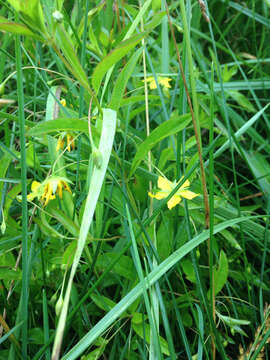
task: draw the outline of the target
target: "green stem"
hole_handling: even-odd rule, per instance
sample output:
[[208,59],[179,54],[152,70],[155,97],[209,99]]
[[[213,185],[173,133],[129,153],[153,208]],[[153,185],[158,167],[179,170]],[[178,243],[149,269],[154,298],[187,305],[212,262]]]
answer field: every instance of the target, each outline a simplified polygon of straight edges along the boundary
[[27,266],[28,250],[27,246],[28,232],[28,219],[27,196],[27,176],[26,153],[25,130],[24,103],[23,83],[22,66],[22,60],[20,42],[20,36],[16,34],[15,41],[16,62],[17,78],[18,108],[19,127],[20,139],[20,151],[21,159],[20,157],[21,171],[22,199],[21,208],[22,206],[22,279],[21,318],[23,322],[21,339],[22,345],[22,355],[24,359],[27,359],[28,325],[28,273]]

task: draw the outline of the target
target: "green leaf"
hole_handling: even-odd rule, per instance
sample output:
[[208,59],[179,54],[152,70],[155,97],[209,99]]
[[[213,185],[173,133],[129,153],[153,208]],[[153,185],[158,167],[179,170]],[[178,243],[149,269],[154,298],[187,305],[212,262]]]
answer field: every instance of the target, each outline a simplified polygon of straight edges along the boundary
[[142,52],[141,48],[136,51],[128,62],[123,69],[117,79],[115,84],[111,98],[111,101],[109,107],[116,111],[119,109],[121,102],[127,83],[129,79],[132,74],[138,60]]
[[168,214],[165,213],[163,216],[162,221],[158,229],[157,234],[157,249],[159,256],[161,260],[162,261],[168,257],[172,252],[173,246],[173,241],[174,237],[173,230],[173,221],[172,217]]
[[247,111],[250,112],[256,112],[256,110],[252,104],[245,95],[244,95],[238,91],[235,91],[231,90],[227,92],[229,93],[229,95],[242,107]]
[[74,257],[77,245],[77,240],[74,240],[69,244],[65,250],[65,251],[62,258],[62,265],[64,265],[65,269],[69,269],[71,266],[73,262]]
[[267,158],[261,154],[257,151],[255,152],[251,152],[243,151],[249,166],[254,175],[254,176],[260,187],[265,196],[269,198],[270,194],[270,166]]
[[20,35],[30,36],[40,40],[42,39],[41,37],[37,35],[33,32],[26,26],[22,24],[13,22],[9,22],[8,20],[1,16],[0,17],[0,30]]
[[227,280],[228,276],[228,261],[226,255],[224,251],[221,251],[220,253],[219,262],[219,266],[217,270],[215,268],[214,273],[214,292],[216,296],[220,291],[221,291]]
[[20,0],[7,0],[13,7],[18,13],[21,9],[21,7],[22,5]]
[[107,312],[108,311],[109,311],[115,306],[115,302],[110,299],[107,297],[100,295],[96,294],[92,294],[91,297],[91,298],[96,305],[101,309]]
[[[142,314],[135,314],[137,315],[134,323],[133,318],[132,320],[132,327],[137,334],[141,339],[145,339],[148,344],[150,344],[150,335],[151,337],[150,327],[148,323],[142,321]],[[167,342],[163,337],[159,336],[158,337],[162,353],[169,356],[170,354],[168,347],[168,343]],[[141,317],[141,322],[138,322],[138,315],[140,315]]]
[[196,277],[194,267],[192,263],[189,259],[184,259],[181,263],[181,265],[185,274],[187,279],[191,282],[194,283],[196,283]]
[[[50,215],[58,221],[58,223],[62,224],[65,229],[71,233],[74,237],[78,237],[80,232],[80,227],[67,215],[62,211],[53,207],[52,207],[48,210],[47,211],[49,215]],[[92,237],[89,233],[86,240],[89,241],[89,242],[94,239]]]
[[188,125],[191,120],[191,114],[185,114],[183,115],[176,115],[169,119],[169,120],[164,122],[151,132],[151,134],[147,137],[145,141],[139,145],[137,152],[133,160],[131,168],[129,177],[131,177],[139,165],[142,160],[144,159],[148,152],[150,150],[158,143],[163,139],[180,131],[184,129]]
[[21,13],[24,21],[29,26],[34,29],[38,31],[43,31],[45,36],[46,30],[43,12],[40,2],[40,0],[21,1],[15,0],[8,0],[9,3],[13,6],[16,11]]
[[146,34],[147,33],[141,33],[132,37],[127,40],[120,43],[120,45],[104,58],[97,66],[94,71],[92,79],[92,84],[96,94],[98,93],[103,77],[104,77],[108,70],[120,60],[132,49],[141,41]]
[[17,271],[13,270],[10,270],[6,268],[0,268],[0,280],[20,280],[22,277],[21,271],[18,269]]
[[[130,280],[134,280],[135,277],[136,279],[134,265],[130,257],[126,256],[123,255],[119,260],[114,267],[113,272],[125,278]],[[119,255],[117,253],[109,252],[100,256],[97,260],[97,268],[103,271],[107,268],[106,267]]]
[[238,326],[243,325],[249,325],[250,323],[250,321],[246,320],[236,319],[231,317],[225,316],[221,314],[217,311],[216,312],[216,313],[221,320],[229,326],[233,326],[238,325]]
[[[48,121],[44,121],[39,123],[28,131],[25,136],[38,136],[57,132],[62,131],[78,131],[87,134],[89,133],[87,120],[75,118],[60,118],[62,119],[57,119]],[[95,136],[96,134],[96,130],[93,126],[92,129],[94,133]]]
[[67,61],[69,66],[68,67],[69,69],[75,77],[86,90],[90,93],[91,93],[91,91],[85,71],[83,69],[79,60],[73,44],[69,35],[65,30],[63,26],[59,25],[58,27],[57,25],[56,37],[56,41],[58,46],[63,53]]
[[38,345],[44,344],[44,338],[43,329],[39,328],[31,328],[33,329],[29,329],[28,336],[29,342],[33,344],[40,344]]

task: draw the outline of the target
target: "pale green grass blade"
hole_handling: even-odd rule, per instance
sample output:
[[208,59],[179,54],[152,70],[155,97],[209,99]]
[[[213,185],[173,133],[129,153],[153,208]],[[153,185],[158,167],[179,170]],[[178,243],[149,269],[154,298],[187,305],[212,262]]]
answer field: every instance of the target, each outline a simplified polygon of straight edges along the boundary
[[[63,360],[71,360],[75,359],[82,354],[84,350],[92,344],[108,327],[112,325],[117,318],[142,294],[144,285],[147,288],[152,285],[158,280],[179,261],[186,255],[209,238],[209,231],[207,230],[196,236],[190,241],[177,250],[153,270],[146,278],[143,285],[141,282],[132,290],[110,311],[74,346],[68,353],[61,358]],[[223,222],[214,227],[214,235],[225,229],[252,218],[253,217],[242,217]]]
[[97,202],[105,176],[112,148],[116,126],[116,112],[110,109],[103,109],[103,124],[101,137],[99,146],[99,150],[101,158],[101,162],[97,165],[94,166],[92,177],[91,177],[89,189],[79,235],[78,243],[68,283],[63,305],[60,316],[56,333],[53,350],[52,359],[55,360],[59,358],[60,350],[64,332],[67,314],[73,279],[82,254],[94,213]]
[[[223,89],[226,90],[251,90],[249,89],[258,90],[265,90],[270,88],[270,80],[268,79],[263,79],[259,80],[255,79],[249,79],[248,81],[246,80],[230,81],[223,83]],[[196,83],[196,88],[198,92],[204,92],[208,93],[208,86],[200,81],[198,80]],[[219,83],[213,82],[214,91],[217,92],[221,91],[221,84]]]

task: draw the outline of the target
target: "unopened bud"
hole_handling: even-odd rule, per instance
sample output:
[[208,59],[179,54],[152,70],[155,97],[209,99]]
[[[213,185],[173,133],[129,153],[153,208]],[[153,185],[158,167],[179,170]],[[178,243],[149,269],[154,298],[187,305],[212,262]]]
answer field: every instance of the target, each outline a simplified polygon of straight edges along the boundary
[[61,294],[55,306],[55,311],[57,316],[59,316],[63,305],[63,301],[62,294]]
[[57,10],[55,11],[54,11],[52,15],[55,21],[59,23],[61,23],[63,19],[63,14]]

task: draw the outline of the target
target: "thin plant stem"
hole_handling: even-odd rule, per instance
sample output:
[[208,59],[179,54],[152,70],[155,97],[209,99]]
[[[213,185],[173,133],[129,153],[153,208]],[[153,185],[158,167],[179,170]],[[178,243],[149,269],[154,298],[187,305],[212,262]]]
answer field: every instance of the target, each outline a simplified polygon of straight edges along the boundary
[[28,266],[27,262],[28,258],[28,247],[27,243],[28,239],[28,218],[27,195],[27,175],[26,152],[25,129],[24,102],[23,77],[22,72],[22,58],[21,51],[20,36],[16,34],[15,41],[16,62],[17,78],[18,108],[18,109],[20,140],[21,168],[22,203],[22,274],[22,281],[21,314],[21,320],[23,320],[21,341],[22,345],[22,355],[25,360],[27,357],[28,331],[28,284],[29,286],[28,277]]
[[[147,138],[150,134],[150,127],[149,112],[148,89],[147,80],[146,82],[147,75],[146,62],[145,45],[145,41],[143,37],[142,41],[143,51],[143,63],[144,85],[145,109],[146,126],[146,130]],[[151,311],[153,315],[153,319],[155,323],[157,333],[159,330],[159,305],[155,287],[153,285],[150,289],[152,302]],[[156,359],[156,351],[154,347],[153,337],[150,336],[151,341],[150,342],[149,359]],[[151,153],[149,150],[147,156],[147,161],[148,169],[150,173],[152,172],[151,157]],[[150,196],[149,213],[149,217],[151,217],[153,213],[153,200]],[[156,249],[157,244],[155,233],[155,222],[154,225],[154,235],[153,244]],[[149,192],[152,193],[152,181],[149,181]],[[143,18],[142,16],[141,23],[141,31],[144,32]],[[158,263],[153,255],[153,266],[155,267]],[[153,331],[151,328],[151,332]]]
[[[202,154],[202,150],[200,132],[200,128],[198,125],[199,122],[198,115],[197,97],[195,95],[194,97],[196,106],[195,107],[196,111],[193,110],[193,107],[189,93],[182,63],[175,36],[174,31],[171,20],[167,3],[166,4],[166,10],[174,44],[177,56],[177,58],[184,85],[191,114],[192,120],[196,141],[199,158],[200,167],[204,201],[205,215],[205,227],[209,229],[209,206],[208,193],[207,189],[205,172]],[[191,55],[191,50],[189,36],[186,41],[189,57],[188,55],[188,59]],[[193,79],[192,73],[193,75],[192,68],[190,68],[190,75]],[[191,65],[189,61],[189,66],[192,66],[192,56],[191,58]],[[187,26],[186,17],[185,22]]]
[[[215,285],[213,262],[213,247],[214,237],[213,233],[214,229],[214,147],[212,147],[209,153],[209,178],[210,200],[209,202],[210,206],[210,211],[209,228],[210,232],[209,241],[209,267],[210,289],[211,307],[213,321],[216,325],[215,306],[215,292],[214,283]],[[212,63],[211,80],[211,91],[210,114],[210,123],[209,140],[209,144],[212,144],[214,141],[214,91],[213,87],[214,81],[214,71]],[[216,350],[214,334],[212,332],[211,336],[212,344],[212,350],[213,360],[216,356]]]

